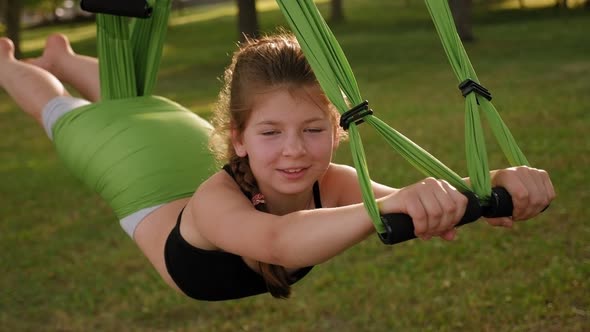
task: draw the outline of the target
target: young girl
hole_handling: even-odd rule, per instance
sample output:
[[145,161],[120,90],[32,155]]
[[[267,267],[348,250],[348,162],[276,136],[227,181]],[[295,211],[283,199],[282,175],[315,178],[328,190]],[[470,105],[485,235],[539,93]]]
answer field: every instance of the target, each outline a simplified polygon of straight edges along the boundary
[[[269,292],[275,297],[288,298],[291,284],[305,276],[313,266],[324,262],[372,235],[375,230],[362,204],[355,169],[332,163],[332,155],[343,135],[338,123],[339,115],[322,92],[294,37],[285,33],[246,42],[236,51],[224,77],[225,81],[213,119],[213,131],[205,121],[179,106],[172,112],[165,107],[172,103],[156,98],[157,107],[148,111],[129,102],[129,110],[116,112],[92,107],[100,99],[97,60],[75,54],[63,35],[50,36],[43,57],[23,62],[14,59],[12,43],[6,38],[0,40],[0,84],[23,110],[33,116],[45,129],[70,169],[83,179],[89,171],[102,172],[97,190],[113,207],[123,227],[170,286],[195,299],[208,300],[227,300]],[[373,189],[382,213],[407,213],[413,218],[416,235],[424,239],[437,236],[450,241],[455,237],[455,226],[465,210],[467,198],[445,181],[429,178],[398,190],[373,182]],[[492,225],[510,227],[514,221],[533,218],[556,196],[546,171],[525,167],[492,171],[493,185],[505,187],[513,196],[514,217],[489,220]],[[205,141],[208,135],[214,156],[225,164],[222,170],[210,171],[213,162]],[[60,81],[73,85],[87,100],[70,97]],[[95,162],[104,151],[116,155],[114,163]],[[136,195],[126,204],[116,200],[130,191]],[[125,176],[111,177],[121,167]],[[127,180],[124,190],[116,186]],[[81,141],[84,148],[74,148]],[[141,161],[128,161],[135,156]],[[128,177],[142,179],[133,182]],[[143,200],[150,195],[157,198]]]

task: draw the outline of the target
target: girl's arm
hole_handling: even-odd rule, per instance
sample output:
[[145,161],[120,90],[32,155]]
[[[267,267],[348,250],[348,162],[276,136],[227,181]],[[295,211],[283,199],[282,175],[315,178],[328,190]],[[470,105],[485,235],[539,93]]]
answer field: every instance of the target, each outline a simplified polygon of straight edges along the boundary
[[[339,254],[375,232],[370,219],[362,203],[339,207],[300,211],[281,216],[260,212],[255,210],[230,177],[219,173],[201,185],[190,205],[190,220],[201,237],[218,249],[255,260],[291,268],[297,268],[321,263]],[[465,209],[466,199],[459,193],[453,193],[451,187],[432,178],[393,192],[379,199],[380,205],[385,213],[399,212],[411,215],[415,221],[417,233],[432,236],[440,234],[452,229],[461,216],[459,212]]]

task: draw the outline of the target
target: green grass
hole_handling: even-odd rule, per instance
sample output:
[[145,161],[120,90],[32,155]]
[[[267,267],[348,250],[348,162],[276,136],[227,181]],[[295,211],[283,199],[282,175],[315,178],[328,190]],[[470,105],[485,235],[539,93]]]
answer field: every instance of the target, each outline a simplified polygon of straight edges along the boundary
[[[590,235],[589,216],[590,118],[590,42],[590,13],[579,10],[559,11],[546,9],[494,12],[479,7],[474,21],[477,42],[466,46],[482,83],[493,92],[495,104],[533,165],[550,171],[559,197],[543,215],[508,230],[491,228],[482,221],[462,228],[456,243],[413,241],[392,247],[384,246],[374,237],[319,267],[294,288],[293,298],[283,302],[265,295],[232,302],[218,303],[197,302],[178,295],[165,285],[121,229],[107,206],[62,167],[43,131],[0,92],[0,305],[1,331],[464,331],[590,331]],[[465,174],[463,143],[463,101],[422,2],[370,1],[346,0],[347,23],[333,27],[353,67],[363,93],[379,116],[460,173]],[[219,15],[171,26],[157,92],[176,100],[207,117],[220,84],[217,80],[228,60],[237,36],[235,19],[227,8],[217,7]],[[372,177],[394,186],[403,186],[422,177],[366,128],[362,128]],[[82,53],[93,54],[95,41],[86,24],[23,32],[28,55],[38,54],[43,37],[57,29],[75,38],[74,47]],[[271,10],[259,14],[265,31],[284,23],[279,13]],[[492,167],[507,166],[497,147],[490,138],[488,146]],[[347,163],[351,161],[345,144],[336,160]],[[190,19],[190,10],[182,15]]]

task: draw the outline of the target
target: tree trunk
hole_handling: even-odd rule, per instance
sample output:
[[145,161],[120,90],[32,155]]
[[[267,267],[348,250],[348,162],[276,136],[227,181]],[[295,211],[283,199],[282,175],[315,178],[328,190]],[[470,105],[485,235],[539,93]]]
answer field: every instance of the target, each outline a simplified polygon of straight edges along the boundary
[[343,22],[344,20],[344,16],[342,4],[342,0],[331,0],[331,22],[336,22],[334,23]]
[[449,0],[450,7],[454,18],[456,27],[459,35],[462,41],[467,42],[474,40],[472,29],[472,0]]
[[259,30],[256,7],[256,0],[236,0],[238,5],[238,26],[240,34],[240,41],[244,41],[247,37],[250,38],[255,38],[259,37]]
[[22,10],[22,0],[4,0],[3,6],[4,8],[3,15],[4,21],[6,25],[6,33],[7,37],[11,39],[15,46],[15,55],[17,58],[21,58],[20,41],[20,29]]

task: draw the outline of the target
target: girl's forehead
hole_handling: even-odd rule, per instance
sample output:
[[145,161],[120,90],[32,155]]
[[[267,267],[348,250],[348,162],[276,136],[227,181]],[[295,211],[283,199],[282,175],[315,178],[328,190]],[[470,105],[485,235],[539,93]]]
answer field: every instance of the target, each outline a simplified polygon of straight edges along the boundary
[[320,119],[326,119],[328,106],[318,93],[314,93],[314,91],[309,89],[292,89],[282,88],[280,89],[274,89],[257,95],[252,106],[251,121],[256,122],[265,121],[284,122],[301,120],[306,121],[311,118]]

